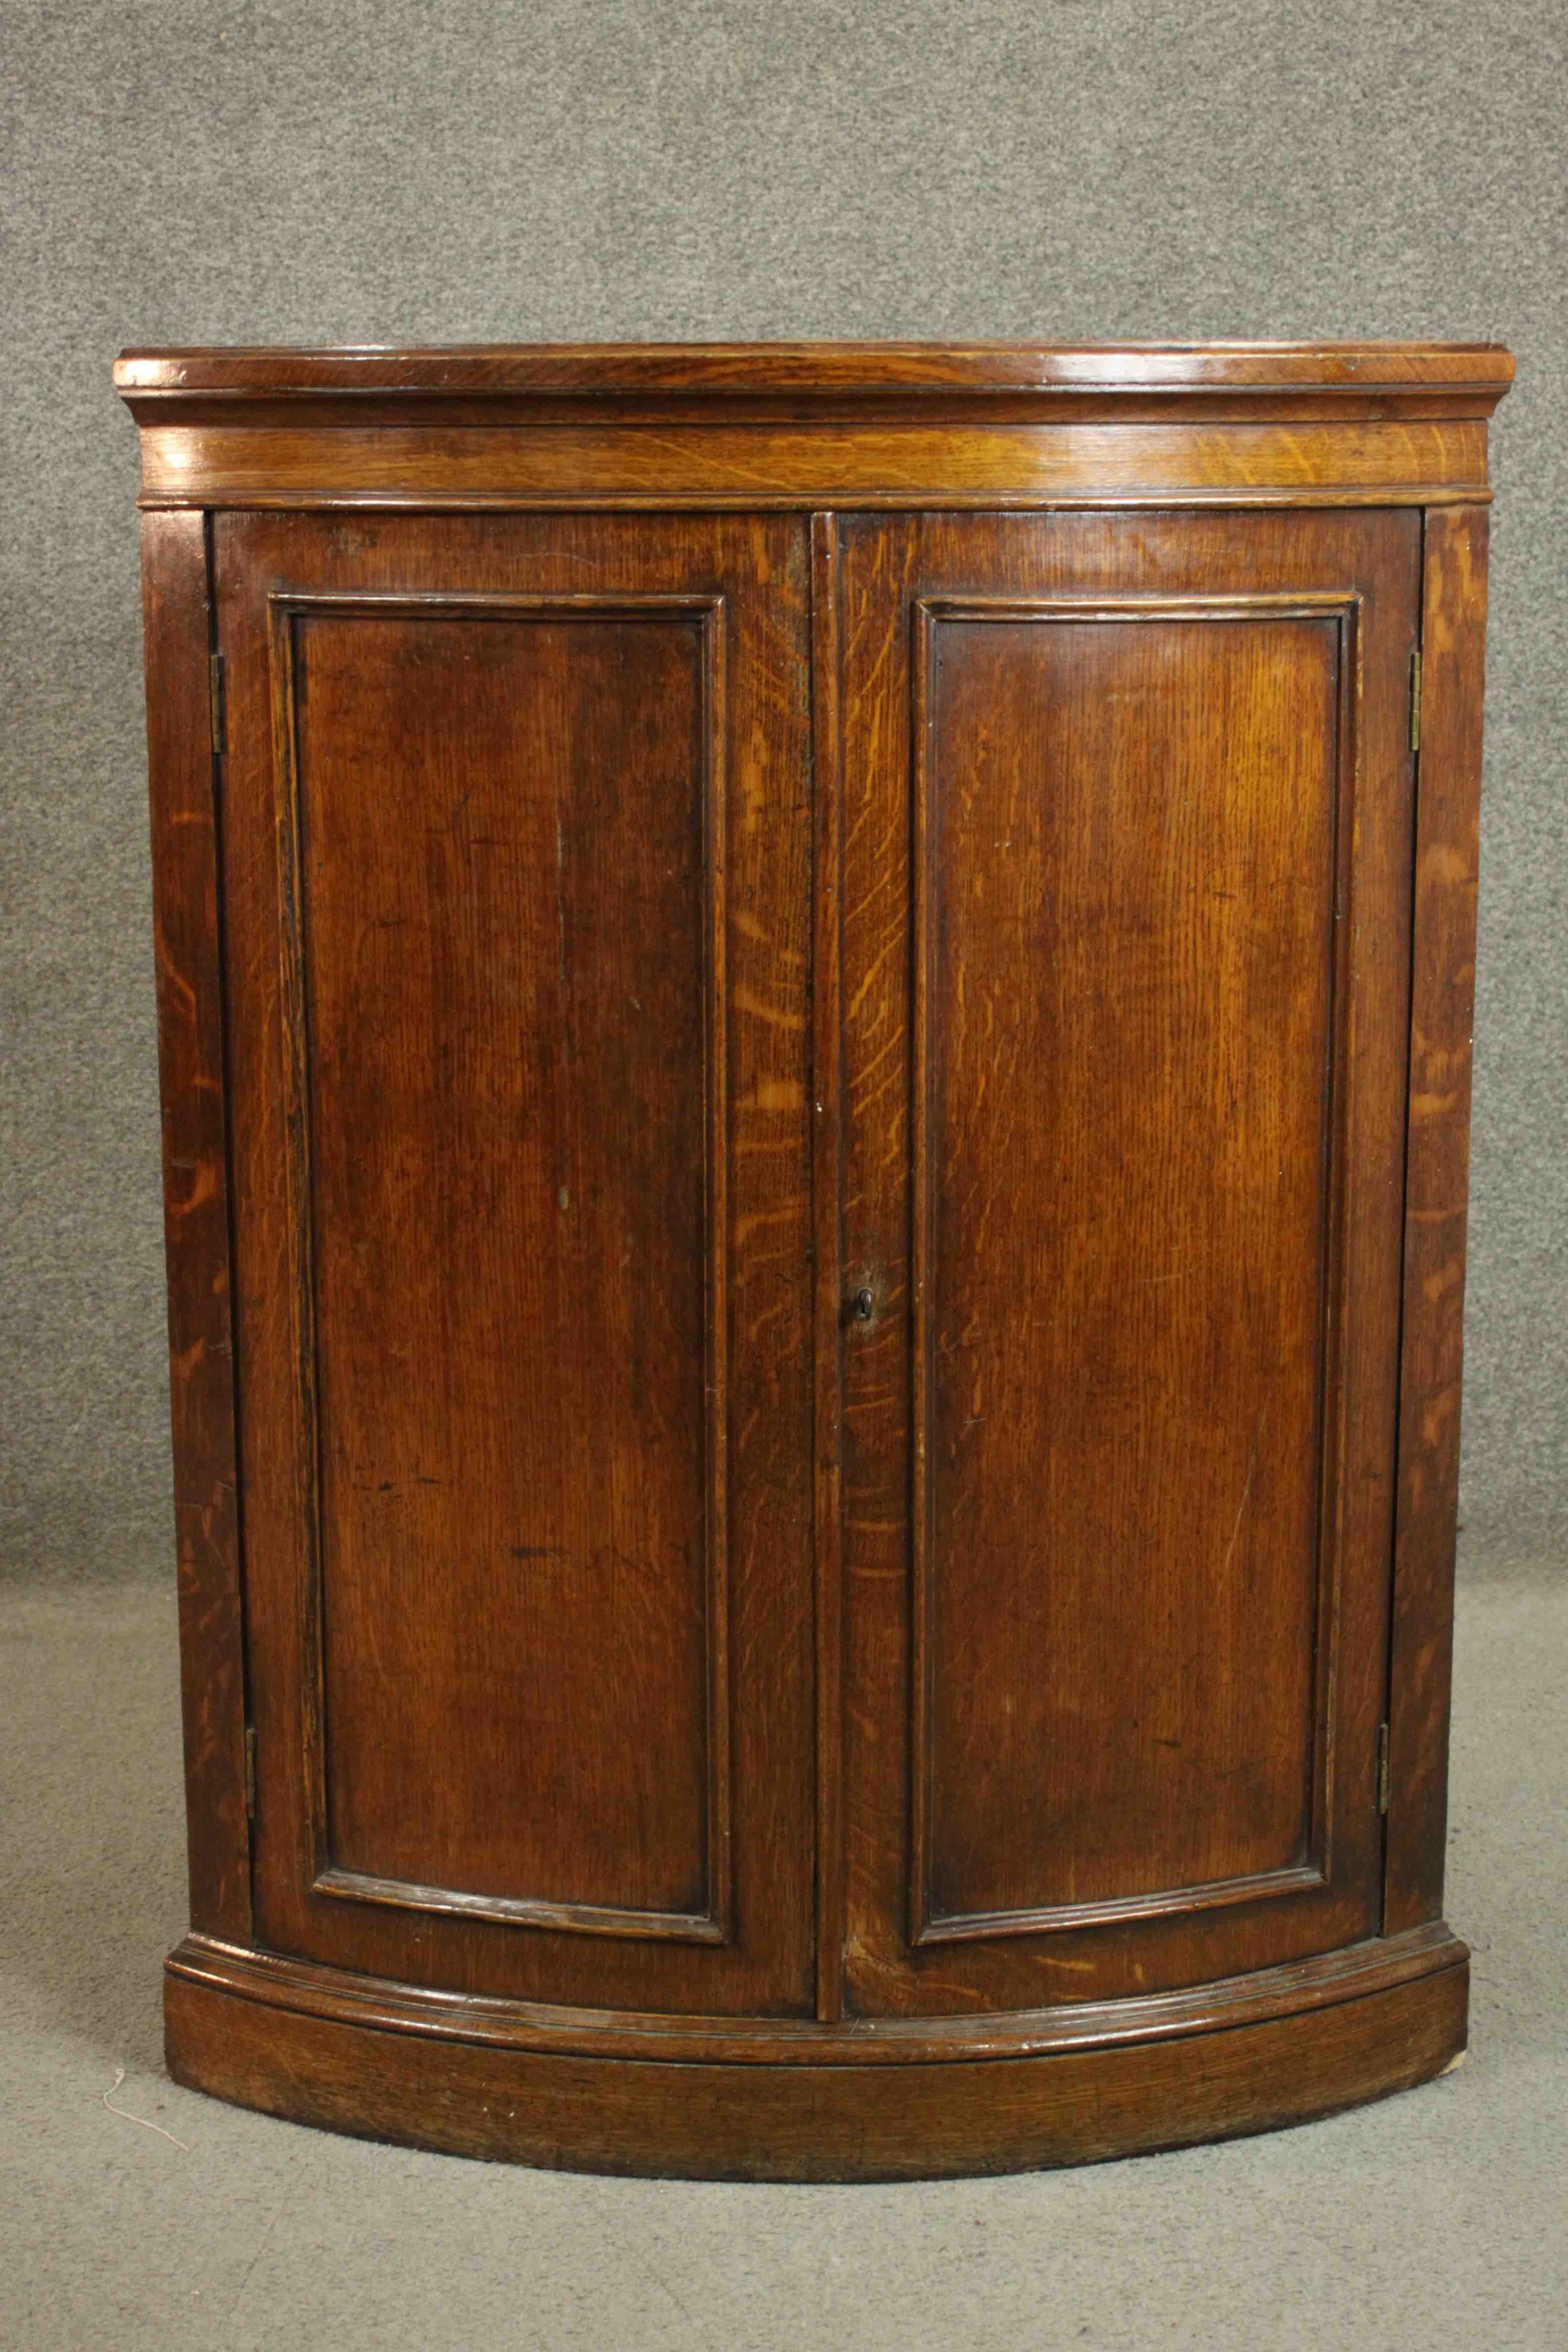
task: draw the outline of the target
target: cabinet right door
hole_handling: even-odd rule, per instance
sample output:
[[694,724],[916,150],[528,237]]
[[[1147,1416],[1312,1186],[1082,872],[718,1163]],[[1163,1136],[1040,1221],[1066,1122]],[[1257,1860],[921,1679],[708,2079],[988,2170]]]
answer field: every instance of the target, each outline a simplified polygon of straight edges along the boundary
[[1413,836],[1411,665],[1418,631],[1421,520],[1416,511],[1186,511],[848,517],[838,525],[843,792],[844,1275],[850,1296],[843,1353],[847,2003],[858,2013],[965,2012],[1155,1992],[1272,1966],[1380,1932],[1380,1736],[1384,1720],[1398,1344]]

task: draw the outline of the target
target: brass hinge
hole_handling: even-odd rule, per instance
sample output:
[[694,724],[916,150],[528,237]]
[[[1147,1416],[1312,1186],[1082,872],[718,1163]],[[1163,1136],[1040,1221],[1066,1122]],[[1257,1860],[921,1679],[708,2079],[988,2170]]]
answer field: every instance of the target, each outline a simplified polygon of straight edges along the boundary
[[1422,694],[1422,655],[1418,649],[1412,654],[1410,667],[1410,750],[1419,751],[1421,736]]
[[1390,1737],[1388,1722],[1384,1722],[1379,1727],[1378,1742],[1377,1795],[1379,1815],[1386,1815],[1389,1804]]
[[209,706],[211,750],[215,757],[222,756],[226,750],[224,660],[221,653],[214,652],[209,658]]
[[247,1818],[254,1823],[257,1809],[256,1788],[256,1731],[254,1726],[247,1726],[245,1734],[245,1783]]

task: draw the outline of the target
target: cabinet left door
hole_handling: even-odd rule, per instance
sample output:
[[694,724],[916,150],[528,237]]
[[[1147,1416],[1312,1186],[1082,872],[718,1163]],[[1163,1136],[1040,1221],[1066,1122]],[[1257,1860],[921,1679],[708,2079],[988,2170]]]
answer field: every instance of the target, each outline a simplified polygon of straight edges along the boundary
[[220,800],[247,1665],[256,1740],[255,1921],[268,1948],[416,1984],[590,2007],[809,2014],[812,2006],[808,565],[797,520],[599,514],[330,517],[247,512],[215,519],[213,568],[226,711]]

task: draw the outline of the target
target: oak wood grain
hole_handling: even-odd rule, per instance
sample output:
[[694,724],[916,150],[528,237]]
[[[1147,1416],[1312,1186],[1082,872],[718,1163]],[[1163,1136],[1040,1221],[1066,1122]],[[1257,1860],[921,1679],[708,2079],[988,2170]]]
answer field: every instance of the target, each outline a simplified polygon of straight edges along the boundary
[[758,2066],[923,2064],[1007,2058],[1205,2034],[1362,1998],[1465,1962],[1468,1948],[1439,1921],[1416,1928],[1183,1990],[1103,2001],[1083,2000],[1024,2012],[989,2011],[937,2018],[886,2016],[843,2021],[801,2017],[743,2017],[594,2010],[430,1990],[284,1955],[242,1948],[197,1933],[186,1937],[166,1960],[167,1974],[232,1996],[349,2024],[363,2023],[499,2048]]
[[219,617],[228,664],[236,815],[227,863],[237,1013],[251,1048],[239,1068],[240,1278],[256,1308],[245,1366],[254,1440],[259,1904],[271,1941],[400,1978],[612,2001],[656,1982],[671,2006],[792,2008],[811,2000],[811,1379],[807,565],[805,530],[784,522],[392,520],[367,527],[226,516],[217,527]]
[[[846,1282],[875,1287],[877,1319],[849,1338],[845,1373],[850,1990],[859,2013],[1020,2005],[1198,1980],[1373,1931],[1382,1893],[1375,1766],[1386,1642],[1404,1117],[1410,788],[1405,678],[1417,618],[1418,528],[1406,517],[1061,517],[845,521]],[[908,1690],[907,1719],[878,1694]]]
[[914,1173],[915,1809],[910,1902],[916,1940],[1028,1931],[1322,1885],[1326,1687],[1314,1675],[1333,1103],[1337,876],[1358,674],[1353,602],[1153,598],[921,603],[916,606]]
[[1486,511],[1463,509],[1426,518],[1424,559],[1421,732],[1415,849],[1413,963],[1397,1516],[1392,1646],[1386,1917],[1394,1930],[1441,1914],[1446,1833],[1455,1542],[1458,1505],[1488,541]]
[[119,355],[115,383],[124,396],[284,395],[319,392],[412,395],[563,395],[598,400],[619,394],[869,398],[887,392],[913,395],[948,390],[987,400],[1009,393],[1111,392],[1123,400],[1142,392],[1206,394],[1254,388],[1279,398],[1306,388],[1351,397],[1367,393],[1463,391],[1496,401],[1513,381],[1513,358],[1500,343],[1345,342],[1256,341],[1216,343],[1084,344],[873,342],[583,344],[322,350],[263,347],[131,348]]
[[151,504],[274,508],[626,503],[660,509],[687,502],[740,509],[1205,502],[1418,504],[1488,498],[1484,425],[1477,421],[1415,419],[1232,422],[1095,421],[698,421],[423,422],[401,410],[375,424],[342,402],[312,415],[246,421],[178,417],[142,428],[142,497]]
[[[1441,1914],[1489,417],[1513,371],[1497,345],[1247,345],[662,346],[126,352],[115,378],[142,432],[149,705],[193,1929],[167,1968],[169,2060],[179,2079],[280,2115],[416,2144],[551,2164],[747,2179],[893,2179],[1087,2159],[1287,2123],[1425,2078],[1464,2046],[1467,1957]],[[1426,719],[1416,778],[1409,663],[1421,645]],[[207,708],[214,646],[227,707],[221,758]]]
[[152,503],[274,506],[609,501],[808,507],[1210,499],[1243,491],[1258,500],[1485,499],[1485,420],[1512,379],[1510,354],[1491,345],[894,346],[507,347],[444,352],[126,352],[115,380],[142,430],[143,498]]
[[189,1879],[193,1926],[243,1941],[251,1933],[250,1855],[246,1785],[245,1655],[229,1216],[222,929],[218,899],[219,804],[209,713],[209,599],[205,523],[199,514],[143,517],[142,544],[164,1213]]
[[843,2010],[844,1891],[842,1479],[841,1467],[845,1294],[842,1258],[842,727],[838,691],[842,657],[837,517],[821,512],[812,519],[812,668],[814,848],[811,1090],[816,1335],[815,1529],[817,2016],[837,2021]]
[[[311,1524],[331,1761],[319,1755],[319,1887],[615,1931],[725,1938],[731,1879],[728,1672],[726,1067],[722,599],[335,595],[268,600],[283,841],[284,950],[298,1131],[296,1279],[307,1309]],[[544,1756],[593,1754],[595,1772],[550,1770],[531,1805],[518,1742]]]
[[1297,2124],[1418,2083],[1444,2070],[1464,2046],[1467,1969],[1462,1962],[1364,1998],[1209,2035],[979,2063],[763,2067],[594,2059],[440,2042],[237,2001],[177,1976],[166,1979],[167,2053],[175,2079],[254,2107],[366,2137],[559,2168],[756,2180],[913,2179],[1093,2161]]

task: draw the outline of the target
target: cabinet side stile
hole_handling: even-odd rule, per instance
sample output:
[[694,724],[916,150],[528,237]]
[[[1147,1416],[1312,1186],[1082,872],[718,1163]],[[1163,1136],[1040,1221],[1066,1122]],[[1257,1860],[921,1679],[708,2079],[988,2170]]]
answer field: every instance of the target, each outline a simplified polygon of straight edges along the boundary
[[141,521],[174,1497],[192,1929],[242,1945],[251,1937],[250,1848],[247,1765],[240,1519],[223,1001],[218,735],[214,716],[208,518],[203,511],[144,511]]
[[1458,1499],[1481,749],[1481,723],[1489,514],[1484,505],[1435,509],[1425,516],[1421,642],[1421,708],[1413,885],[1414,919],[1402,1339],[1388,1748],[1384,1933],[1392,1936],[1442,1914]]

